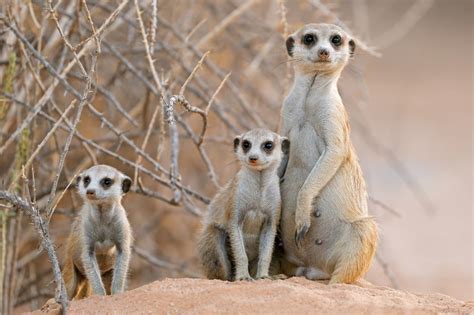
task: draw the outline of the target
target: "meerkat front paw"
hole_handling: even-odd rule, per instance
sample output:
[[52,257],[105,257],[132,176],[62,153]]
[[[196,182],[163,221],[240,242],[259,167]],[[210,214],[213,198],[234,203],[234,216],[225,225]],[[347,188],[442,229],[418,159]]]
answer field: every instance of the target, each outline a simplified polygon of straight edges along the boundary
[[268,279],[266,280],[271,279],[269,280],[273,279],[271,277],[267,275],[268,276],[262,276],[256,277],[256,280],[263,280]]
[[289,277],[283,274],[279,274],[270,276],[268,277],[272,280],[284,280],[289,278]]
[[311,225],[311,219],[310,215],[306,215],[306,213],[301,213],[302,211],[297,210],[295,220],[295,242],[298,247],[301,247],[302,243],[303,240],[309,229]]
[[247,273],[248,274],[238,275],[235,277],[235,281],[253,281],[254,279]]
[[269,273],[264,274],[264,273],[261,274],[257,273],[256,278],[256,280],[265,279],[271,279],[271,277],[267,274]]
[[93,290],[93,294],[95,295],[102,296],[106,296],[107,294],[105,290],[105,288],[103,288],[99,289]]

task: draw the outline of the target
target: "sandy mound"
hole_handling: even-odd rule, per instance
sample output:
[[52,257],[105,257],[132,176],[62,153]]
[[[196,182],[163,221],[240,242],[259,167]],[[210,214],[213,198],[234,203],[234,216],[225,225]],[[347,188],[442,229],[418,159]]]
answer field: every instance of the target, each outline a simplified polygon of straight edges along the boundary
[[[287,280],[263,280],[250,283],[246,282],[232,283],[212,280],[194,279],[168,279],[157,281],[120,295],[104,297],[94,296],[84,300],[71,302],[69,310],[71,314],[172,314],[192,313],[197,314],[309,314],[320,313],[359,314],[376,313],[393,314],[408,313],[412,314],[439,313],[474,313],[474,304],[461,301],[442,294],[416,294],[383,287],[374,286],[364,281],[354,285],[337,285],[329,286],[323,283],[315,282],[300,278],[292,278]],[[58,307],[54,303],[45,305],[44,309],[33,314],[58,314]]]

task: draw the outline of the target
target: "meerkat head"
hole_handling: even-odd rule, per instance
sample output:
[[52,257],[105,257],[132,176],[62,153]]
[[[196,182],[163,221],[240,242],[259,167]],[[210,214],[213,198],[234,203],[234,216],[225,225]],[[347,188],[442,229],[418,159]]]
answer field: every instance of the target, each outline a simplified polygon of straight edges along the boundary
[[286,41],[286,46],[289,56],[295,59],[295,67],[299,70],[306,72],[333,72],[342,69],[347,63],[349,59],[353,54],[355,49],[355,42],[341,27],[331,24],[308,24],[303,27],[288,37]]
[[132,183],[130,178],[114,168],[106,165],[96,165],[82,172],[76,179],[78,191],[80,195],[86,202],[102,204],[103,203],[110,203],[120,201],[123,195],[129,191]]
[[265,129],[253,129],[234,138],[234,150],[238,158],[243,165],[252,169],[261,171],[271,166],[277,166],[281,163],[282,154],[288,154],[289,148],[289,141],[287,138]]

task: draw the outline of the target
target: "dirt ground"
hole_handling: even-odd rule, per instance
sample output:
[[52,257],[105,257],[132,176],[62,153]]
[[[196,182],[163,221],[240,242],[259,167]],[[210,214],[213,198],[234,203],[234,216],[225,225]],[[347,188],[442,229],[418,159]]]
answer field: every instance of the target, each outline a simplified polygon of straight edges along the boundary
[[[102,297],[94,296],[84,300],[71,302],[69,314],[231,314],[323,314],[327,313],[336,314],[399,314],[403,313],[418,314],[448,313],[467,314],[474,312],[474,302],[467,303],[442,294],[419,294],[373,285],[365,281],[360,282],[355,285],[331,285],[307,280],[303,278],[293,278],[285,280],[261,280],[250,283],[246,282],[232,283],[215,280],[189,279],[182,278],[157,281],[120,295]],[[51,303],[32,314],[59,314],[57,304]]]

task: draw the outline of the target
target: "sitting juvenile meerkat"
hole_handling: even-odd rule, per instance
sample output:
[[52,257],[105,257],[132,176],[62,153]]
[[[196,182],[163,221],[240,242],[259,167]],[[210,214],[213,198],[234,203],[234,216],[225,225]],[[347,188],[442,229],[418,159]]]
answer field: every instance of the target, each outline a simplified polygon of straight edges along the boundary
[[131,253],[132,234],[126,212],[121,203],[122,196],[129,191],[131,184],[131,179],[114,168],[106,165],[97,165],[86,170],[77,177],[77,186],[79,194],[82,198],[84,203],[77,218],[73,222],[71,232],[67,241],[65,262],[63,270],[63,275],[69,299],[81,299],[92,294],[101,295],[120,293],[124,291]]
[[269,277],[269,271],[277,228],[280,217],[280,199],[279,180],[277,171],[282,155],[289,150],[289,141],[275,133],[264,129],[253,129],[234,139],[234,150],[241,164],[241,168],[231,181],[216,194],[209,206],[207,215],[204,221],[204,229],[198,242],[198,252],[206,275],[209,279],[234,280],[250,280],[254,277],[258,279]]
[[284,180],[281,185],[282,207],[281,230],[285,258],[283,263],[284,271],[288,276],[301,275],[311,279],[330,279],[330,283],[351,283],[362,277],[369,267],[375,251],[377,240],[377,229],[375,221],[368,213],[366,185],[357,158],[350,140],[348,116],[338,92],[337,83],[342,71],[355,49],[355,43],[343,29],[335,25],[327,24],[308,24],[290,36],[286,41],[287,52],[294,61],[295,77],[294,84],[291,91],[285,100],[281,111],[280,132],[291,141],[290,158],[281,165],[287,165]]

